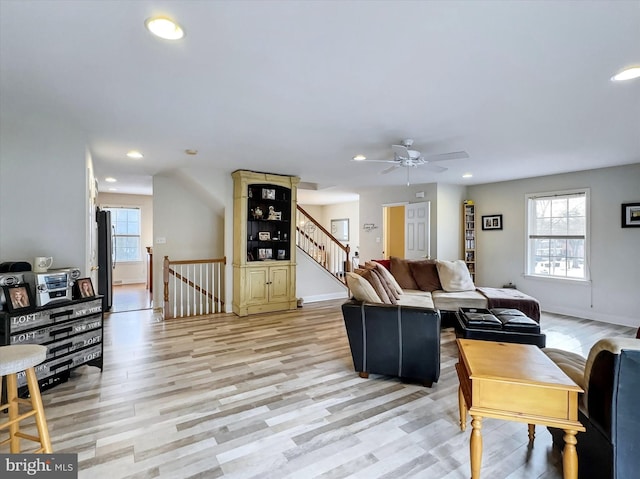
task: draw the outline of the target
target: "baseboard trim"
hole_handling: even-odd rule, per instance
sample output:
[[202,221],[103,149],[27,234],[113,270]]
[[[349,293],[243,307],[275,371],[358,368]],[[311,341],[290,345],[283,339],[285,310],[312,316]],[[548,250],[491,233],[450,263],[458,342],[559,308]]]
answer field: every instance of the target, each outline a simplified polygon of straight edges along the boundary
[[319,295],[307,296],[302,298],[304,303],[311,303],[339,299],[348,299],[348,291],[343,292],[339,292]]
[[608,314],[600,312],[588,311],[566,308],[559,306],[553,306],[549,307],[545,307],[543,311],[546,312],[565,315],[597,321],[612,324],[630,327],[638,327],[638,319],[629,317]]

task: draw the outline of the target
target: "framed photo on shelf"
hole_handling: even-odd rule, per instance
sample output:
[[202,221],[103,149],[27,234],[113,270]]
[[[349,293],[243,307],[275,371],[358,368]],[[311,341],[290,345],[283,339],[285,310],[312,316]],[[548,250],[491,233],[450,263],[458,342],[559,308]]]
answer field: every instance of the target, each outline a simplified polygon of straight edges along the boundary
[[268,232],[258,232],[258,240],[261,241],[268,241],[271,239],[271,235],[270,232],[266,231]]
[[258,251],[258,259],[261,260],[273,259],[272,253],[272,249],[270,248],[259,248]]
[[75,299],[82,298],[94,297],[95,295],[94,289],[92,283],[91,278],[80,278],[75,281],[73,288],[73,296]]
[[502,214],[498,215],[492,215],[482,216],[482,230],[503,230],[502,218]]
[[286,250],[280,249],[279,249],[277,253],[277,258],[278,260],[282,260],[286,259]]
[[275,199],[275,189],[271,189],[263,188],[262,191],[262,199],[276,200]]
[[628,203],[626,204],[622,204],[622,228],[635,227],[640,227],[640,203]]
[[33,308],[35,305],[33,296],[30,287],[28,283],[21,283],[16,285],[6,286],[2,286],[6,302],[7,310],[10,312],[24,311]]

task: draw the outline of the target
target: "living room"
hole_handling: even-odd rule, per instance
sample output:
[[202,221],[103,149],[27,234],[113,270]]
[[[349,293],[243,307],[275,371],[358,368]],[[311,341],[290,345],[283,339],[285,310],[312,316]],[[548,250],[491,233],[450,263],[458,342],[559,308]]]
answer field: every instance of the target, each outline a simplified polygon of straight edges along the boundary
[[[431,209],[430,257],[457,260],[462,252],[462,202],[471,198],[480,215],[502,215],[502,230],[478,230],[477,284],[498,287],[510,282],[539,300],[546,314],[542,324],[569,336],[571,321],[589,331],[574,348],[582,351],[598,334],[638,328],[637,295],[640,284],[638,228],[622,228],[621,205],[640,202],[640,154],[637,80],[617,85],[608,78],[638,57],[637,2],[591,2],[585,6],[553,1],[552,13],[531,3],[481,2],[486,9],[469,5],[432,10],[416,1],[359,11],[357,1],[341,7],[317,1],[296,23],[292,16],[305,10],[299,1],[284,16],[254,4],[236,9],[228,2],[217,2],[222,21],[215,25],[231,37],[244,29],[259,32],[245,44],[225,50],[219,40],[194,48],[199,59],[224,54],[224,68],[204,77],[219,94],[189,93],[195,81],[177,47],[160,63],[166,45],[134,32],[150,14],[141,4],[121,8],[135,18],[119,21],[121,34],[110,48],[94,44],[95,56],[80,47],[94,37],[95,24],[87,20],[96,12],[121,17],[115,6],[61,2],[61,12],[40,2],[2,2],[0,137],[0,261],[25,260],[41,255],[55,256],[57,266],[78,266],[89,276],[95,263],[95,207],[99,194],[109,191],[105,176],[118,176],[119,193],[126,194],[126,176],[143,177],[153,198],[154,284],[162,284],[162,259],[233,258],[233,171],[238,168],[298,175],[310,191],[348,190],[358,196],[357,202],[317,206],[320,211],[343,208],[357,232],[358,244],[351,244],[363,260],[383,258],[383,206],[428,201]],[[571,191],[589,189],[589,274],[587,282],[541,278],[526,273],[526,199],[529,194]],[[455,399],[455,352],[451,330],[443,342],[443,377],[432,393],[413,385],[356,381],[336,308],[340,300],[321,303],[314,279],[299,274],[297,286],[306,305],[281,318],[322,323],[318,333],[336,338],[336,353],[326,374],[345,378],[345,392],[390,398],[411,394],[423,397],[414,414],[428,410],[433,394],[450,398],[435,405],[436,413],[409,426],[437,438],[443,425],[438,410],[452,423],[450,405]],[[144,378],[145,368],[125,363],[113,368],[103,390],[96,371],[80,371],[74,381],[46,400],[53,409],[56,398],[71,407],[56,410],[59,431],[73,431],[73,414],[94,425],[73,403],[75,391],[119,404],[93,413],[119,415],[132,406],[118,402],[118,374]],[[366,149],[372,159],[392,159],[391,145],[413,135],[417,148],[432,153],[466,150],[471,158],[441,162],[449,171],[437,173],[416,167],[384,174],[385,164],[352,162],[352,157]],[[144,346],[129,347],[122,337],[143,332],[169,351],[181,328],[168,323],[165,338],[146,316],[141,325],[124,318],[108,352],[112,359],[128,352],[145,358]],[[198,417],[197,407],[212,397],[206,387],[248,391],[227,377],[205,378],[203,371],[217,366],[202,361],[189,366],[189,355],[170,366],[198,377],[191,421]],[[432,477],[467,473],[467,434],[448,439]],[[100,441],[98,459],[92,458],[94,444],[83,451],[85,472],[96,466],[106,476],[110,458],[141,449],[115,437]],[[157,3],[184,22],[189,42],[203,34],[194,17],[215,17],[205,2]],[[136,58],[154,59],[128,76],[116,58],[128,50],[127,41],[148,49]],[[160,81],[169,64],[180,65],[179,73],[169,73],[169,83],[190,77],[174,89],[184,107],[163,109],[161,99],[175,88]],[[342,54],[342,44],[325,33],[335,27],[335,38],[346,41],[362,17],[368,43],[356,38],[357,54]],[[461,71],[467,56],[489,59],[480,73],[443,78],[445,67]],[[299,43],[283,34],[282,18],[292,18],[295,35],[307,49],[288,56],[280,43]],[[160,416],[185,398],[177,394],[163,405],[161,385],[149,382],[159,396],[151,408]],[[247,324],[278,342],[260,323],[231,316],[228,326]],[[230,260],[225,271],[225,302],[230,309],[233,286]],[[146,157],[132,166],[123,155],[130,147],[143,149]],[[273,74],[266,69],[256,44],[272,49]],[[214,318],[198,326],[185,322],[196,337],[219,323]],[[546,60],[567,67],[537,80]],[[347,74],[356,58],[371,61],[369,70]],[[141,122],[157,133],[142,148]],[[556,477],[544,467],[538,476],[507,469],[515,477]],[[305,381],[314,382],[313,372],[292,358]],[[502,59],[518,74],[493,73]],[[326,452],[332,436],[308,443]],[[511,443],[517,429],[505,429],[501,446]],[[479,42],[494,27],[499,33],[490,43]],[[171,435],[176,430],[153,426],[152,433]],[[35,34],[25,27],[34,19],[43,32]],[[154,304],[162,304],[162,287],[154,288]],[[544,49],[539,26],[549,29],[545,32],[550,48]],[[230,74],[235,63],[256,67]],[[200,344],[175,344],[209,354]],[[293,341],[286,355],[304,354]],[[224,475],[248,478],[231,466]],[[325,110],[320,105],[334,96],[339,99]],[[187,117],[194,131],[180,133]],[[407,470],[406,476],[421,477],[419,468]],[[77,445],[65,435],[65,451]],[[372,39],[389,27],[389,38]],[[111,321],[107,334],[116,333],[117,321]],[[474,179],[460,179],[467,170],[473,170]],[[89,444],[92,431],[84,431],[81,438]],[[312,65],[311,52],[324,46]],[[320,348],[312,352],[331,356],[331,350]],[[428,29],[430,14],[440,19]],[[200,149],[195,157],[183,151],[192,148]],[[163,362],[162,354],[152,353],[153,361]],[[147,107],[152,117],[136,116]],[[256,389],[261,383],[242,376]],[[128,426],[116,424],[125,437]],[[291,384],[283,385],[282,402]],[[133,108],[136,96],[146,100]],[[471,30],[476,22],[487,29]],[[331,66],[332,75],[319,74]],[[430,62],[443,71],[426,68]]]

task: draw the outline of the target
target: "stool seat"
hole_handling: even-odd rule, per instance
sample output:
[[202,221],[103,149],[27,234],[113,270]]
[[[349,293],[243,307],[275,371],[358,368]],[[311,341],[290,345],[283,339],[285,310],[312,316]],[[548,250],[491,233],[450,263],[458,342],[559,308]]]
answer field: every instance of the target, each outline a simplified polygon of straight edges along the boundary
[[4,376],[22,371],[35,366],[43,362],[46,358],[47,349],[45,346],[28,344],[26,345],[13,345],[0,347],[0,376]]
[[[0,431],[8,430],[9,438],[0,441],[0,446],[10,444],[10,453],[15,454],[21,452],[21,439],[39,443],[40,447],[32,453],[53,453],[52,449],[37,377],[34,367],[46,360],[47,347],[39,345],[26,344],[20,345],[0,346],[0,375],[3,379],[0,383],[0,399],[2,395],[2,389],[6,384],[6,403],[0,405],[0,411],[8,411],[8,420],[0,422]],[[26,377],[30,399],[26,400],[18,397],[17,376],[23,370]],[[37,437],[22,431],[19,424],[28,418],[34,418],[38,433]],[[29,406],[28,411],[20,413],[20,406]]]

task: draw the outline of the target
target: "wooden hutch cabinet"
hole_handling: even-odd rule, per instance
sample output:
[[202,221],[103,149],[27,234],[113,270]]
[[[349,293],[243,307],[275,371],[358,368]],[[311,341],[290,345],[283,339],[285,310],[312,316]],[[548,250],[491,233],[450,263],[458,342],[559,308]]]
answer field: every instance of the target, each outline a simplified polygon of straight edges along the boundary
[[237,170],[231,174],[234,181],[234,241],[233,264],[233,312],[240,316],[264,312],[297,309],[296,289],[296,234],[297,186],[300,178],[288,176],[242,170]]

